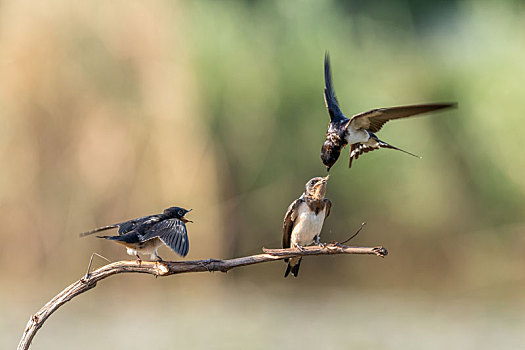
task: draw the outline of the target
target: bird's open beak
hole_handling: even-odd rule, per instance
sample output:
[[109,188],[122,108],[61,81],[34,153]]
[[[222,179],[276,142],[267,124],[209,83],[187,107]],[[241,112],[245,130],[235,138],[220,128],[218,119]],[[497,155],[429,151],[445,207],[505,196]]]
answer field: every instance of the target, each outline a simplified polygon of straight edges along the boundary
[[[193,221],[189,220],[184,217],[182,217],[181,220],[182,221],[185,223],[189,223],[187,222],[193,223]],[[191,211],[193,210],[191,209],[189,209],[186,214],[190,212]]]
[[326,183],[328,180],[330,176],[331,175],[327,175],[327,176],[323,178],[316,184],[315,191],[315,198],[318,199],[318,200],[323,198],[326,190]]

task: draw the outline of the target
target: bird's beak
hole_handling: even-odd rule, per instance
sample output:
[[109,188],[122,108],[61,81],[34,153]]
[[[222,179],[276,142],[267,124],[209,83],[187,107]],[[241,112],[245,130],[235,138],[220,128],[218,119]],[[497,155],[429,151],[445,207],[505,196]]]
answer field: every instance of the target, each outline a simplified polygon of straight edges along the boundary
[[322,199],[326,190],[326,183],[328,180],[330,176],[331,175],[327,175],[327,176],[323,178],[316,184],[315,191],[315,198],[318,199]]
[[[193,223],[193,221],[189,220],[184,217],[182,217],[181,220],[182,221],[185,223],[189,223],[187,222]],[[189,209],[186,214],[191,211],[193,210],[191,209]]]

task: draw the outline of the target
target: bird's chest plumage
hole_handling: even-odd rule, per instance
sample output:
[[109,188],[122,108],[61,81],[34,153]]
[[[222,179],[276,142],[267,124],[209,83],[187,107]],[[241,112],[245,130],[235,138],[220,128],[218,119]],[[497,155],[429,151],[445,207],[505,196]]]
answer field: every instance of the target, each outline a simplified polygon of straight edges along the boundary
[[132,245],[126,245],[128,249],[127,250],[128,254],[133,256],[137,254],[137,253],[142,254],[149,254],[153,256],[156,250],[163,245],[163,243],[160,239],[156,238],[155,238],[144,241],[141,241]]
[[346,130],[345,135],[345,139],[350,145],[358,143],[362,143],[366,142],[370,138],[369,134],[365,130],[359,129],[355,129],[350,125],[349,125]]
[[317,210],[311,210],[306,203],[302,203],[298,209],[298,214],[294,224],[294,227],[291,234],[291,245],[293,246],[296,244],[303,246],[307,245],[313,242],[315,236],[320,234],[325,218],[325,207],[324,205]]

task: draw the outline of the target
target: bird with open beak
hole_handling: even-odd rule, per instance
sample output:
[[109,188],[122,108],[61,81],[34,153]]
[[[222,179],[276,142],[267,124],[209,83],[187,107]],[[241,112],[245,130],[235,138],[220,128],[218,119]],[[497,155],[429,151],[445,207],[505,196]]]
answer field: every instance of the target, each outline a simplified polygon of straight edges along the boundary
[[[287,248],[294,247],[300,249],[304,246],[309,245],[315,241],[319,245],[320,233],[326,218],[330,214],[331,201],[325,198],[327,182],[330,176],[324,177],[316,177],[310,180],[306,183],[304,193],[289,206],[285,215],[283,226],[282,248]],[[297,258],[285,259],[288,264],[284,276],[287,277],[291,272],[294,277],[297,277],[302,257]]]
[[375,109],[355,115],[348,119],[340,110],[333,86],[330,65],[329,56],[327,52],[325,56],[324,68],[325,84],[324,95],[325,103],[330,115],[330,122],[326,134],[326,138],[321,150],[321,158],[328,171],[335,164],[339,157],[342,149],[348,144],[350,145],[350,153],[349,168],[352,164],[352,160],[357,159],[361,154],[382,148],[387,148],[397,150],[419,158],[418,156],[389,144],[379,139],[374,133],[378,132],[384,124],[393,119],[405,118],[428,112],[447,108],[456,107],[457,103],[442,103],[402,106],[398,107],[381,108]]
[[149,254],[152,260],[163,261],[158,254],[158,248],[165,244],[181,257],[186,256],[189,250],[189,242],[185,223],[192,222],[184,217],[190,210],[178,207],[171,207],[164,210],[162,214],[156,214],[130,220],[112,225],[102,227],[86,232],[80,234],[81,237],[109,229],[118,228],[118,236],[98,236],[96,237],[107,239],[126,246],[128,255],[136,256],[139,262],[141,259],[139,254]]

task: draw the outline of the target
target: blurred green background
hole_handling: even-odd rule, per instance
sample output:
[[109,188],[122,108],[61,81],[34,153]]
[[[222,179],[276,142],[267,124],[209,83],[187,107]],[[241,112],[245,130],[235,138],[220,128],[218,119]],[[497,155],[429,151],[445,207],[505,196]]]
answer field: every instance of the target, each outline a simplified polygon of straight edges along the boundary
[[[0,247],[0,348],[14,348],[30,315],[84,273],[92,251],[114,260],[129,259],[122,247],[90,237],[79,240],[78,233],[92,228],[158,212],[174,204],[191,209],[189,260],[237,257],[280,245],[282,220],[288,204],[300,195],[308,178],[326,174],[319,155],[329,117],[322,98],[324,52],[330,50],[336,91],[343,111],[348,115],[377,107],[430,102],[458,101],[459,109],[419,118],[389,123],[378,135],[387,142],[424,156],[420,160],[386,149],[363,156],[348,170],[347,148],[332,171],[327,194],[334,206],[322,232],[323,241],[344,240],[364,221],[368,223],[353,245],[384,245],[391,254],[384,259],[362,256],[305,258],[298,279],[282,279],[285,266],[279,262],[232,270],[229,274],[195,274],[156,279],[151,276],[123,275],[106,280],[95,289],[67,304],[49,319],[34,340],[34,349],[155,348],[263,349],[273,348],[464,349],[520,348],[525,340],[524,258],[525,238],[525,134],[522,124],[525,113],[525,3],[518,1],[167,1],[48,1],[4,0],[0,2],[0,215],[2,243]],[[165,248],[160,255],[171,260],[178,258]]]

